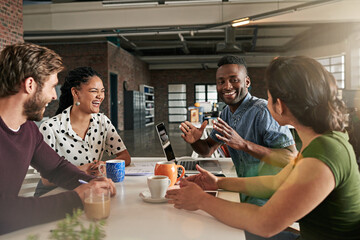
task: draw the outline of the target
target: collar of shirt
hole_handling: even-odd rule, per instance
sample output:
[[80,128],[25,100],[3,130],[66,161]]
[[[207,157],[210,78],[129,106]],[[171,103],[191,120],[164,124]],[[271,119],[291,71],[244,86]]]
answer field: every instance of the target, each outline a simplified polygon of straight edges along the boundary
[[[60,131],[63,133],[67,134],[77,140],[82,141],[84,140],[73,131],[70,120],[70,113],[72,106],[70,106],[61,113],[60,120]],[[90,132],[91,128],[94,128],[94,121],[96,120],[92,113],[91,117],[89,127],[85,136],[85,141],[88,142],[87,139]]]
[[228,119],[229,118],[227,123],[233,128],[236,129],[238,123],[241,119],[242,117],[248,109],[251,102],[252,96],[250,93],[247,93],[247,94],[242,102],[233,114],[229,108],[229,106],[227,106],[228,108],[228,112],[227,110],[228,115]]
[[[248,104],[250,103],[250,99],[252,98],[252,95],[248,92],[241,104],[239,106],[236,110],[232,115],[234,116],[238,115],[242,115],[248,108]],[[231,114],[231,111],[230,112]]]

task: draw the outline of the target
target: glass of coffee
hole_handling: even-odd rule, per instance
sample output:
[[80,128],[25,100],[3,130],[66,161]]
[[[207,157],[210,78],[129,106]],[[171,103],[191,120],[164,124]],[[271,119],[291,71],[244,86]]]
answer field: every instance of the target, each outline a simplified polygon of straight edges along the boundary
[[91,189],[91,188],[86,191],[85,192],[84,209],[86,215],[89,220],[99,220],[108,218],[108,217],[110,213],[110,190],[108,189]]

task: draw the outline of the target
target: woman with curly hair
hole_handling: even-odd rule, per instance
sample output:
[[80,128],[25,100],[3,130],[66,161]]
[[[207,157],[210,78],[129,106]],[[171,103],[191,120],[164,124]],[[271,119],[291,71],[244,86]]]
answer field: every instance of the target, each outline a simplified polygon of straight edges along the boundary
[[[59,101],[59,107],[55,116],[41,124],[40,130],[44,137],[45,142],[55,150],[58,154],[77,166],[81,170],[89,174],[98,175],[98,166],[105,151],[110,155],[115,155],[117,159],[125,160],[125,166],[130,164],[131,158],[122,140],[108,118],[104,114],[99,113],[101,104],[105,96],[105,90],[99,74],[90,67],[79,67],[69,72],[61,89],[61,95]],[[39,183],[35,192],[35,196],[40,196],[45,193],[54,188],[54,185],[44,178],[42,178]]]

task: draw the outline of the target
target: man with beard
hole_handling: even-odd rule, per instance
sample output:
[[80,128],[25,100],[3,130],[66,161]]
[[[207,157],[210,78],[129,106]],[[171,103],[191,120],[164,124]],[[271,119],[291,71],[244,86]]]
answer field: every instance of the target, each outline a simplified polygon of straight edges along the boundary
[[[272,117],[267,107],[267,101],[253,96],[248,91],[251,82],[247,72],[245,61],[241,58],[234,56],[225,56],[219,60],[216,75],[216,83],[218,95],[227,105],[223,110],[218,121],[213,123],[213,130],[208,138],[203,140],[200,139],[208,121],[204,121],[200,128],[196,128],[188,121],[181,123],[182,137],[186,142],[190,143],[195,152],[203,156],[210,156],[222,143],[227,145],[232,159],[235,166],[238,177],[250,177],[262,175],[272,175],[276,174],[296,156],[297,151],[295,147],[295,143],[289,130],[287,127],[281,127]],[[241,194],[241,201],[261,205],[265,203],[267,199],[260,199],[251,197]]]
[[[62,59],[54,51],[32,44],[24,43],[7,46],[0,54],[0,187],[0,235],[9,232],[22,228],[59,219],[64,218],[66,213],[72,213],[73,209],[83,208],[84,192],[90,188],[110,188],[113,196],[115,193],[115,188],[113,183],[109,178],[95,179],[83,172],[59,155],[43,141],[43,137],[32,120],[37,121],[41,120],[47,104],[56,98],[55,86],[58,82],[57,75],[63,68]],[[42,176],[62,187],[71,190],[56,195],[40,198],[30,197],[26,198],[18,196],[23,181],[26,175],[29,165],[38,170]],[[80,185],[79,178],[90,183]]]

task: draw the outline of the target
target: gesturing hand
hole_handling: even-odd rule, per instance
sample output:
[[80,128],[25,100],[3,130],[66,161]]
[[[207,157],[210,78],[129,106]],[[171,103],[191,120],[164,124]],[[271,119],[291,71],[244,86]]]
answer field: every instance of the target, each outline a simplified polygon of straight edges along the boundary
[[181,136],[186,142],[191,144],[199,140],[201,137],[206,126],[208,122],[206,121],[203,122],[200,128],[198,128],[192,125],[193,124],[187,121],[186,121],[182,123],[181,122],[180,128],[183,133]]
[[187,181],[190,181],[195,183],[200,186],[203,190],[217,190],[218,188],[218,178],[209,172],[202,168],[198,165],[196,165],[197,170],[200,172],[199,174],[191,176],[186,178]]
[[218,118],[218,122],[214,122],[212,127],[222,135],[216,134],[216,137],[220,140],[221,140],[226,144],[234,149],[240,150],[244,150],[244,149],[246,145],[246,141],[232,128],[223,120],[220,118]]

